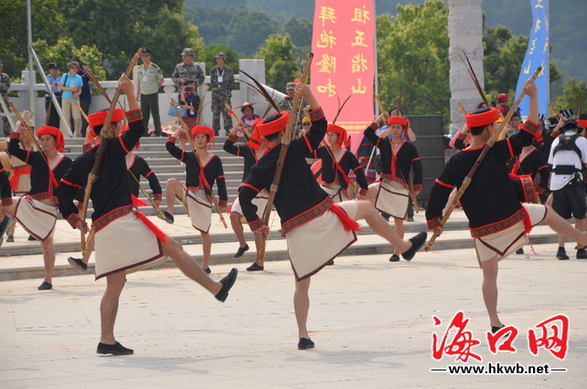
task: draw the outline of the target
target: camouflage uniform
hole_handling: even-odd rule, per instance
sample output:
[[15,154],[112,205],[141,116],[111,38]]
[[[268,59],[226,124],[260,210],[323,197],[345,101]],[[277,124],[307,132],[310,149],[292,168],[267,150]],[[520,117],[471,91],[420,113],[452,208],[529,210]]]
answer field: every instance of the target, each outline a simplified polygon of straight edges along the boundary
[[[293,130],[294,134],[293,137],[299,136],[299,133],[303,127],[302,119],[305,117],[304,111],[299,109],[308,105],[308,101],[304,98],[303,100],[298,103],[298,110],[296,113],[296,117],[294,122],[294,126],[297,122],[297,126]],[[292,105],[292,101],[286,101],[284,97],[284,99],[277,103],[280,111],[286,111],[291,114]]]
[[[212,99],[211,108],[213,115],[213,129],[217,136],[220,129],[220,114],[222,113],[224,125],[224,128],[227,133],[231,131],[233,126],[231,115],[229,114],[225,104],[231,104],[232,89],[235,81],[233,70],[226,65],[221,69],[216,65],[211,69],[210,76],[210,84],[212,88]],[[218,77],[222,75],[222,82],[218,82]]]
[[180,90],[183,85],[180,81],[182,78],[186,80],[188,79],[195,80],[198,87],[204,82],[205,76],[200,66],[194,63],[189,64],[181,63],[177,64],[171,77],[173,82]]
[[[8,93],[10,86],[10,81],[9,76],[5,73],[0,73],[0,94],[5,103],[8,110],[9,104]],[[3,127],[5,136],[10,136],[11,128],[7,117],[3,115]],[[0,111],[2,110],[2,106],[0,104]]]

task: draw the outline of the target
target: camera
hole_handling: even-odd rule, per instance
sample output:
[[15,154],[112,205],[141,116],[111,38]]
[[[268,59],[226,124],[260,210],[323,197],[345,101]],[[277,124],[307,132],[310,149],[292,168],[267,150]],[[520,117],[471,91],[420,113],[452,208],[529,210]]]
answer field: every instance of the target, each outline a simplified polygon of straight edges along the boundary
[[185,91],[187,92],[191,92],[193,91],[193,87],[185,87]]

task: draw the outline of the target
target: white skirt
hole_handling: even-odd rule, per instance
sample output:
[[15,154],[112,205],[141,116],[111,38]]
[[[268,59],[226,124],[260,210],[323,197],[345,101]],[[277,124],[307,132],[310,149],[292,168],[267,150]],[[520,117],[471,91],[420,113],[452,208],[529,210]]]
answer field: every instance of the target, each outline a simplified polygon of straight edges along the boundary
[[331,186],[327,186],[322,184],[320,184],[320,186],[324,192],[326,192],[331,198],[335,204],[348,200],[348,198],[347,197],[343,195],[342,188],[339,184],[335,184]]
[[[288,253],[296,279],[299,281],[311,276],[316,273],[328,263],[353,243],[357,240],[355,233],[345,231],[341,222],[337,215],[330,211],[326,211],[323,215],[297,227],[287,233]],[[339,207],[343,208],[352,219],[355,217],[357,205],[355,201],[349,201],[338,204]]]
[[[506,257],[524,245],[528,243],[528,238],[524,231],[524,221],[523,219],[510,227],[495,233],[480,237],[474,239],[477,256],[479,262],[487,261],[498,254],[500,260]],[[547,209],[545,205],[524,203],[523,206],[529,216],[533,227],[543,221],[546,216]]]
[[134,272],[153,265],[159,260],[163,260],[162,242],[156,236],[134,213],[131,212],[113,221],[95,233],[95,266],[96,280],[105,276],[121,271]]
[[53,233],[58,213],[58,206],[48,200],[41,201],[32,199],[25,195],[25,196],[20,197],[17,203],[15,213],[15,218],[30,235],[34,236],[37,240],[42,241],[46,240]]
[[407,212],[410,199],[409,191],[403,184],[389,180],[384,179],[373,185],[379,185],[375,202],[375,206],[378,210],[386,213],[395,218],[405,220],[407,216]]
[[186,195],[186,200],[188,207],[188,211],[191,221],[193,227],[202,232],[208,233],[211,225],[211,220],[212,206],[206,195],[205,191],[201,189],[194,191],[187,190]]
[[[268,193],[265,191],[260,191],[257,195],[251,202],[257,207],[257,214],[263,217],[268,200]],[[227,211],[228,214],[232,213],[236,213],[243,216],[243,212],[238,195]]]

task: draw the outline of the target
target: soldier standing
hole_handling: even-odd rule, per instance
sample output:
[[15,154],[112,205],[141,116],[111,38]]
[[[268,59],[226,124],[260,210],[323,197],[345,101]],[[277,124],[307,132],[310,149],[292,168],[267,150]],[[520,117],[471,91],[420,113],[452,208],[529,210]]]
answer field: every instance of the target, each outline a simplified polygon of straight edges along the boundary
[[228,135],[233,126],[231,117],[226,107],[226,104],[232,105],[231,104],[232,89],[234,84],[234,73],[232,69],[224,63],[226,62],[226,53],[219,52],[215,57],[217,65],[212,68],[210,74],[210,82],[212,89],[212,103],[211,107],[213,115],[213,125],[212,125],[215,135],[219,135],[220,125],[220,114],[222,113],[226,135]]
[[183,62],[176,65],[171,77],[173,82],[177,86],[179,90],[184,86],[185,80],[195,80],[198,88],[204,81],[205,77],[203,72],[199,65],[193,62],[194,51],[190,48],[185,48],[181,54]]

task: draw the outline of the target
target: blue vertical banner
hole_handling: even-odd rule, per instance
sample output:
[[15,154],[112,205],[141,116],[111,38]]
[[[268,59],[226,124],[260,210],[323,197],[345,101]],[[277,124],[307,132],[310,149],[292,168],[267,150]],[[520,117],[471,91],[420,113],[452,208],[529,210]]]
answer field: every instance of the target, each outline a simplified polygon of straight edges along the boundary
[[[516,100],[521,93],[525,81],[532,76],[532,75],[539,66],[543,66],[543,70],[536,80],[536,84],[539,92],[539,113],[548,116],[549,88],[549,23],[548,0],[530,0],[532,10],[533,22],[529,38],[527,51],[520,72],[516,90]],[[519,106],[523,121],[527,119],[529,104],[529,97],[525,96]]]

